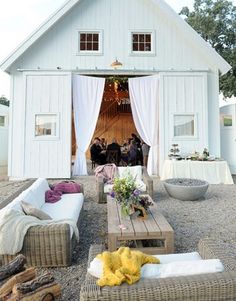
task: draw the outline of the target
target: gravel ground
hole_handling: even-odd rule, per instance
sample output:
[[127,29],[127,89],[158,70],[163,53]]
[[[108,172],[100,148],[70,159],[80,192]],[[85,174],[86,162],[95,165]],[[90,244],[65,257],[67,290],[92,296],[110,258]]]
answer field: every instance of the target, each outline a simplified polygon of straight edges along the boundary
[[[172,226],[175,232],[175,249],[176,253],[196,250],[199,239],[208,236],[216,237],[236,246],[236,208],[235,204],[236,198],[236,185],[211,185],[204,199],[198,201],[188,202],[179,201],[175,199],[168,197],[162,183],[155,178],[154,181],[154,199],[157,203],[160,210]],[[73,253],[73,263],[71,267],[49,269],[55,277],[58,282],[62,284],[62,298],[59,300],[79,300],[80,287],[84,280],[86,271],[88,253],[90,245],[96,243],[106,243],[106,234],[107,230],[106,215],[106,204],[97,204],[95,179],[92,175],[88,177],[81,177],[77,180],[84,184],[85,192],[85,200],[84,213],[80,227],[80,241],[76,246]],[[0,190],[0,199],[2,196],[2,190]],[[0,189],[2,184],[0,181]]]

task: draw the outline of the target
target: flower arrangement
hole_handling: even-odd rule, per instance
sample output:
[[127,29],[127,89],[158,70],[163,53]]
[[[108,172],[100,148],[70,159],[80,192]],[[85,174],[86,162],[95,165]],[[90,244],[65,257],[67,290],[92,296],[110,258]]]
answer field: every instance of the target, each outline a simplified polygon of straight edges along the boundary
[[116,177],[114,180],[113,190],[110,194],[112,198],[116,199],[116,200],[121,206],[122,213],[125,217],[126,216],[130,214],[132,209],[133,209],[133,205],[144,208],[145,210],[149,209],[147,208],[152,205],[152,203],[147,196],[142,196],[140,191],[137,186],[135,182],[135,178],[130,174],[126,174],[128,175],[124,178],[120,178]]

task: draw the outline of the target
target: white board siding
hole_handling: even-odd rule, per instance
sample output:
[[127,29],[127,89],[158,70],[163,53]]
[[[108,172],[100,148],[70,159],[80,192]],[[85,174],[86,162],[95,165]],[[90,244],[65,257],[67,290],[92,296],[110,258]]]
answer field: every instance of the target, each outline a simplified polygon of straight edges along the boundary
[[[25,98],[26,102],[25,107],[25,126],[26,130],[25,134],[24,165],[23,177],[30,178],[38,177],[65,178],[69,178],[71,174],[71,96],[71,74],[67,73],[56,74],[54,73],[35,74],[25,74]],[[59,138],[40,137],[40,138],[35,137],[35,114],[48,114],[46,113],[58,114]]]
[[[171,68],[178,69],[200,69],[213,68],[209,63],[196,48],[196,46],[191,44],[178,27],[174,26],[171,19],[166,18],[162,11],[159,10],[157,5],[148,0],[129,0],[127,10],[127,0],[112,1],[110,0],[86,0],[79,3],[58,23],[54,26],[39,40],[14,64],[15,68],[19,67],[24,68],[49,68],[54,69],[59,66],[66,70],[74,70],[77,66],[81,69],[95,69],[95,67],[102,69],[108,69],[116,57],[122,62],[124,69],[139,69],[152,70],[153,68],[160,69],[167,69]],[[130,43],[129,39],[131,30],[155,30],[155,47],[156,51],[154,56],[146,55],[140,56],[130,55]],[[78,39],[78,30],[103,30],[103,51],[102,55],[77,55]]]
[[8,165],[8,176],[11,178],[23,178],[24,150],[24,143],[25,121],[24,98],[24,93],[23,74],[18,72],[14,72],[11,76],[11,93],[10,112],[9,143],[8,160],[9,164]]
[[[196,74],[186,73],[172,74],[170,73],[162,73],[160,77],[161,78],[160,93],[160,129],[159,133],[160,149],[160,172],[164,160],[168,158],[169,149],[173,143],[177,143],[182,153],[187,153],[195,151],[203,151],[203,148],[208,147],[208,121],[207,98],[207,73],[201,73]],[[176,139],[173,134],[174,133],[173,114],[183,114],[181,113],[191,114],[195,114],[197,123],[197,136],[190,138],[180,138]]]

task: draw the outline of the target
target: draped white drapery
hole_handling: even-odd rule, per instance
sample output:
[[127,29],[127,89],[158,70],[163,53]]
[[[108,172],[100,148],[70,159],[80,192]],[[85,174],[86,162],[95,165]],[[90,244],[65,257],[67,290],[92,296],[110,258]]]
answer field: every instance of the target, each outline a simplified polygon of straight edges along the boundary
[[101,105],[104,90],[105,82],[105,78],[100,78],[85,76],[77,75],[73,75],[73,101],[74,119],[76,139],[77,148],[73,171],[73,175],[87,175],[87,169],[86,156],[85,154],[94,133]]
[[150,76],[138,78],[129,78],[129,90],[131,103],[131,107],[134,121],[136,128],[140,136],[144,142],[150,146],[147,168],[149,175],[158,175],[158,150],[159,114],[159,95],[158,91],[159,87],[159,76],[155,75],[156,76]]

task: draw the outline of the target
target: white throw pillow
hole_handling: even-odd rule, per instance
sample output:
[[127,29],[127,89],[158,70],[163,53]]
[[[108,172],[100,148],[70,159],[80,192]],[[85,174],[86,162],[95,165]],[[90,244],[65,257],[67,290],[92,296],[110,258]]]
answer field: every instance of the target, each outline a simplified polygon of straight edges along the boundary
[[160,270],[160,278],[174,277],[181,276],[185,276],[202,274],[213,273],[222,272],[224,271],[224,267],[220,260],[218,259],[210,259],[208,260],[192,261],[188,261],[174,262],[166,264],[162,264],[162,266]]
[[21,205],[24,213],[27,215],[33,216],[41,220],[52,220],[52,218],[47,214],[41,210],[32,206],[32,205],[26,202],[22,201],[21,200]]
[[128,174],[131,174],[133,178],[134,177],[137,180],[142,180],[142,166],[129,166],[127,167],[118,167],[118,174],[120,178],[124,178],[127,177]]
[[94,258],[90,263],[90,265],[88,269],[88,273],[93,276],[97,278],[101,278],[103,273],[103,264],[101,260],[97,258]]

